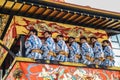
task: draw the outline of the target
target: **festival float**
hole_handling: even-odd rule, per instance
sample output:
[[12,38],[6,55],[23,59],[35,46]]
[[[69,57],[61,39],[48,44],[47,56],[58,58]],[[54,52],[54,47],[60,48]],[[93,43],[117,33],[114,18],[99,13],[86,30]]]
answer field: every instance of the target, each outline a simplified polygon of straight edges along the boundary
[[[101,42],[104,40],[109,39],[110,36],[113,35],[120,33],[120,14],[118,13],[102,10],[91,8],[87,6],[80,6],[63,2],[64,1],[44,0],[0,0],[0,16],[1,20],[0,29],[0,39],[1,37],[0,44],[0,69],[2,70],[3,76],[2,80],[119,80],[120,78],[120,68],[118,67],[109,67],[105,69],[97,67],[91,68],[84,64],[80,63],[64,62],[60,62],[45,60],[35,60],[30,58],[26,58],[25,55],[25,48],[24,46],[25,40],[28,35],[29,30],[33,28],[37,30],[39,32],[38,36],[43,39],[43,35],[42,35],[44,31],[48,31],[52,32],[52,37],[55,39],[58,34],[62,33],[66,41],[68,39],[67,38],[71,36],[76,37],[76,41],[78,41],[81,36],[91,37],[89,36],[97,36],[99,42]],[[21,56],[16,56],[17,52],[21,54]]]

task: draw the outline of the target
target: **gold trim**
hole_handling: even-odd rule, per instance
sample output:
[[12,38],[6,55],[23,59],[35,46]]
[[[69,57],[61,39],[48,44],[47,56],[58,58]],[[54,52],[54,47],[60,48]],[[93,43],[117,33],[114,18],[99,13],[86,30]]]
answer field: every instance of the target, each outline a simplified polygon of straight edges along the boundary
[[[35,62],[35,60],[30,58],[17,57],[16,57],[12,64],[12,65],[16,63],[17,62]],[[86,65],[84,64],[71,62],[60,62],[61,65],[72,66],[80,66],[78,67],[82,66],[80,67],[86,67]],[[107,69],[114,70],[120,70],[120,67],[110,67]],[[46,60],[46,62],[47,62],[47,61]]]

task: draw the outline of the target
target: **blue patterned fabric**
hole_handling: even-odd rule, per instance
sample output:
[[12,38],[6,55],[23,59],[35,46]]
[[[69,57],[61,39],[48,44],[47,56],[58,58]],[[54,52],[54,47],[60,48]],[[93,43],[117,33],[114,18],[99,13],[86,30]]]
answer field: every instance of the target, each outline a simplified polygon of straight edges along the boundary
[[46,43],[49,50],[50,51],[56,52],[55,51],[55,43],[53,39],[54,38],[48,37],[45,42],[45,45]]
[[92,64],[94,63],[86,59],[86,55],[90,56],[90,57],[94,58],[94,54],[92,49],[88,43],[86,42],[81,44],[82,57],[82,61],[81,62],[88,65],[91,64]]
[[72,48],[69,49],[70,53],[70,61],[73,62],[79,62],[81,61],[77,58],[76,57],[75,55],[78,54],[80,55],[81,51],[80,53],[80,47],[78,43],[77,42],[73,42],[70,47]]
[[[55,53],[55,43],[53,39],[54,38],[48,37],[45,42],[46,45],[45,45],[47,48],[46,53],[43,54],[49,54],[47,52],[51,51]],[[46,59],[49,60],[55,60],[55,57],[50,55],[47,55]]]
[[103,63],[103,65],[108,66],[114,66],[114,62],[115,64],[114,60],[107,59],[106,57],[110,56],[114,58],[114,53],[111,47],[109,46],[105,46],[103,50],[104,54],[105,59],[106,58]]
[[[69,52],[68,48],[64,40],[59,40],[56,44],[56,53],[59,53],[61,51],[65,51],[66,53],[70,53]],[[68,57],[64,55],[60,54],[58,54],[56,60],[61,61],[68,61]]]
[[39,53],[37,53],[33,52],[35,53],[31,52],[33,49],[40,49],[42,45],[42,43],[40,39],[36,36],[35,35],[31,35],[26,41],[25,44],[26,52],[26,56],[30,58],[38,59],[42,59],[42,55]]
[[100,62],[99,58],[104,56],[101,55],[103,55],[103,51],[102,47],[100,43],[96,41],[93,46],[94,58],[95,58],[94,63],[98,63],[98,65],[101,65],[101,60]]
[[47,44],[43,43],[42,44],[41,50],[43,51],[43,59],[46,60],[49,52],[49,50],[47,46]]

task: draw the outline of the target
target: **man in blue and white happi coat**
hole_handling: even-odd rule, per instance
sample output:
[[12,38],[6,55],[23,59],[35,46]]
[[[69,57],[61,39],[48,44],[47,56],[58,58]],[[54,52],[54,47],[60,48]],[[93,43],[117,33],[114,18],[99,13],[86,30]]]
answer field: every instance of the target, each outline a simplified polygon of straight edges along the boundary
[[106,66],[114,66],[115,61],[114,60],[114,56],[115,56],[113,51],[110,45],[110,41],[106,40],[105,40],[101,43],[103,43],[103,49],[105,60],[103,61],[103,65]]
[[56,49],[56,53],[58,53],[56,60],[59,61],[63,61],[64,62],[68,61],[68,59],[69,51],[67,46],[64,40],[63,41],[63,36],[62,35],[58,35],[57,38]]
[[48,49],[47,50],[49,51],[44,52],[43,55],[46,55],[46,59],[49,60],[55,60],[56,56],[55,49],[55,43],[52,37],[51,38],[52,34],[52,33],[48,31],[45,31],[44,33],[45,41],[45,45]]
[[81,62],[87,65],[93,64],[93,63],[94,59],[93,61],[94,57],[93,51],[91,47],[87,42],[87,38],[83,36],[83,37],[80,38],[81,45],[81,49],[82,61]]
[[47,54],[48,56],[49,50],[47,44],[45,41],[45,39],[40,40],[42,41],[42,45],[41,49],[43,53],[43,59],[46,60],[47,58]]
[[79,44],[76,42],[75,43],[75,38],[73,37],[69,37],[68,41],[69,43],[69,49],[70,61],[73,62],[80,62],[81,57],[80,48]]
[[103,56],[104,58],[103,54],[104,56],[103,51],[103,49],[101,44],[100,44],[95,36],[91,36],[93,37],[90,37],[90,42],[92,43],[92,47],[94,54],[94,64],[101,65],[101,64],[104,59]]
[[33,29],[32,30],[31,29],[29,33],[30,37],[26,40],[25,44],[26,52],[26,56],[30,58],[37,59],[43,59],[42,55],[42,51],[40,49],[42,45],[42,43],[40,39],[38,38],[37,34],[38,34],[37,30]]

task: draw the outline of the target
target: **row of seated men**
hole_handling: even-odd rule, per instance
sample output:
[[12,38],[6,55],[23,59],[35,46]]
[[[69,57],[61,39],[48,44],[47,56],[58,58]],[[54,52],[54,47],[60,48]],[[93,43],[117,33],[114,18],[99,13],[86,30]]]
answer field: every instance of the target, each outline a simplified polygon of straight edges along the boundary
[[105,66],[114,66],[114,54],[111,47],[109,46],[110,42],[108,40],[104,40],[102,43],[102,45],[99,43],[96,37],[90,37],[90,42],[92,43],[91,47],[88,43],[87,40],[87,38],[83,36],[83,37],[80,38],[80,44],[76,42],[74,37],[69,37],[67,42],[65,42],[63,37],[62,35],[58,35],[56,38],[57,42],[55,42],[53,38],[50,36],[52,36],[51,32],[47,31],[45,31],[43,35],[44,35],[44,39],[42,39],[38,38],[37,34],[37,30],[33,29],[29,31],[29,37],[26,41],[25,44],[26,52],[26,56],[30,58],[39,59],[49,60],[53,60],[67,62],[73,62],[82,63],[87,65],[94,64]]

